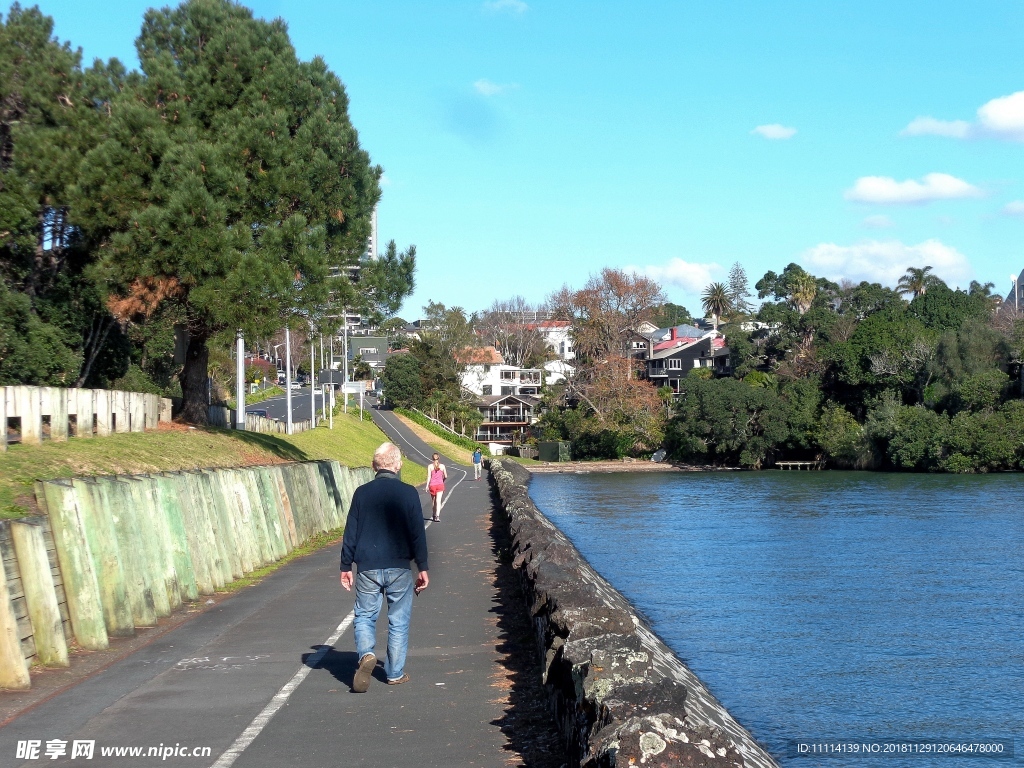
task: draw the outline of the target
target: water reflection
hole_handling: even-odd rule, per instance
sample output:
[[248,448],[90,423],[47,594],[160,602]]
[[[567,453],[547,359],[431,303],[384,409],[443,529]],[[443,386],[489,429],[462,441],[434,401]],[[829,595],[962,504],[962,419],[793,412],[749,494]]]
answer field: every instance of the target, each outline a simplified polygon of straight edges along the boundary
[[[536,502],[570,537],[594,566],[625,594],[740,721],[785,764],[810,765],[814,758],[786,758],[788,739],[826,736],[886,738],[1024,736],[1024,567],[1024,516],[1018,503],[1023,479],[1018,474],[972,477],[825,472],[768,472],[652,475],[536,475],[530,490]],[[906,765],[950,767],[949,758],[914,758]],[[826,765],[872,765],[872,760],[832,758]],[[875,761],[891,768],[906,762],[899,757]]]

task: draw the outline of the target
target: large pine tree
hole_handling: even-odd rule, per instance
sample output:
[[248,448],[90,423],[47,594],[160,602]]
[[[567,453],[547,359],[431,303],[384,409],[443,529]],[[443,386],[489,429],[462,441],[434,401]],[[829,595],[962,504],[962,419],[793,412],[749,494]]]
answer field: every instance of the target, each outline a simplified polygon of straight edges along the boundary
[[233,335],[236,329],[266,337],[287,322],[312,322],[330,306],[359,306],[359,297],[347,278],[348,267],[360,260],[369,231],[371,211],[379,198],[379,167],[373,166],[349,120],[344,87],[321,59],[299,62],[283,22],[255,20],[249,10],[226,0],[190,0],[177,8],[148,11],[136,45],[143,72],[129,76],[124,89],[112,102],[107,138],[87,155],[75,203],[79,215],[100,238],[99,265],[113,295],[111,305],[122,318],[147,316],[168,303],[177,309],[189,336],[181,379],[185,420],[205,424],[209,342],[219,334]]
[[88,278],[92,255],[90,239],[76,221],[71,203],[83,156],[100,140],[111,96],[118,91],[124,72],[116,61],[83,71],[80,65],[81,53],[52,37],[53,21],[35,8],[23,9],[16,2],[0,25],[0,384],[24,384],[83,385],[96,370],[94,363],[118,331],[105,305],[103,292]]

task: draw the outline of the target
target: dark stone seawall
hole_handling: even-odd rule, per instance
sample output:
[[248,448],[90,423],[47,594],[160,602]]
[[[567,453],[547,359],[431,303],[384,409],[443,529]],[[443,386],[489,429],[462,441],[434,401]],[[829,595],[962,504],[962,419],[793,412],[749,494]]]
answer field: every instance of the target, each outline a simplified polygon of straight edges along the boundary
[[513,564],[522,581],[542,663],[544,686],[571,759],[585,768],[639,765],[655,767],[684,766],[778,768],[777,763],[725,709],[693,674],[636,614],[626,599],[590,567],[570,541],[538,509],[528,494],[529,472],[514,461],[495,459],[490,462],[491,475],[510,528]]

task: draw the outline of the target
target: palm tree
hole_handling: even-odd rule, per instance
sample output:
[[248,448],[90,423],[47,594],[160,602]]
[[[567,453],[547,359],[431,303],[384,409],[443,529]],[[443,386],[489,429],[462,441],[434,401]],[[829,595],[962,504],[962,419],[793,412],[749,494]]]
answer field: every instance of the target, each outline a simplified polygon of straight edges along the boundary
[[817,283],[813,275],[805,272],[795,276],[790,284],[791,296],[791,301],[801,316],[805,314],[810,307],[817,293]]
[[905,275],[900,278],[897,287],[897,292],[901,294],[912,294],[913,299],[925,294],[928,288],[932,287],[941,282],[935,275],[929,274],[932,270],[932,266],[926,266],[922,268],[909,267],[906,271]]
[[729,288],[722,282],[713,282],[707,286],[702,296],[702,306],[706,315],[713,318],[714,328],[717,332],[719,320],[721,316],[728,313],[732,307]]

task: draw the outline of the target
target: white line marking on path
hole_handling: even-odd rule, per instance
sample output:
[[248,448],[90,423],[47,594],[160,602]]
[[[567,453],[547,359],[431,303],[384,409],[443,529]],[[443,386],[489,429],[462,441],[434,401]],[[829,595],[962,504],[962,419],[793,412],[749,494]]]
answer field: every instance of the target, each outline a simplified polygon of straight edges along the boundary
[[[388,420],[382,412],[378,411],[378,414],[383,421],[394,430],[395,435],[394,439],[406,444],[407,447],[418,454],[429,462],[431,461],[431,457],[424,454],[420,451],[406,439],[402,437],[396,426]],[[444,509],[456,487],[468,477],[468,471],[455,467],[453,469],[462,473],[462,477],[446,492],[443,498],[440,511]]]
[[334,632],[325,642],[322,648],[308,658],[306,662],[296,673],[278,692],[235,741],[218,759],[210,768],[229,768],[255,739],[311,671],[317,666],[332,647],[354,621],[354,611],[351,611]]

